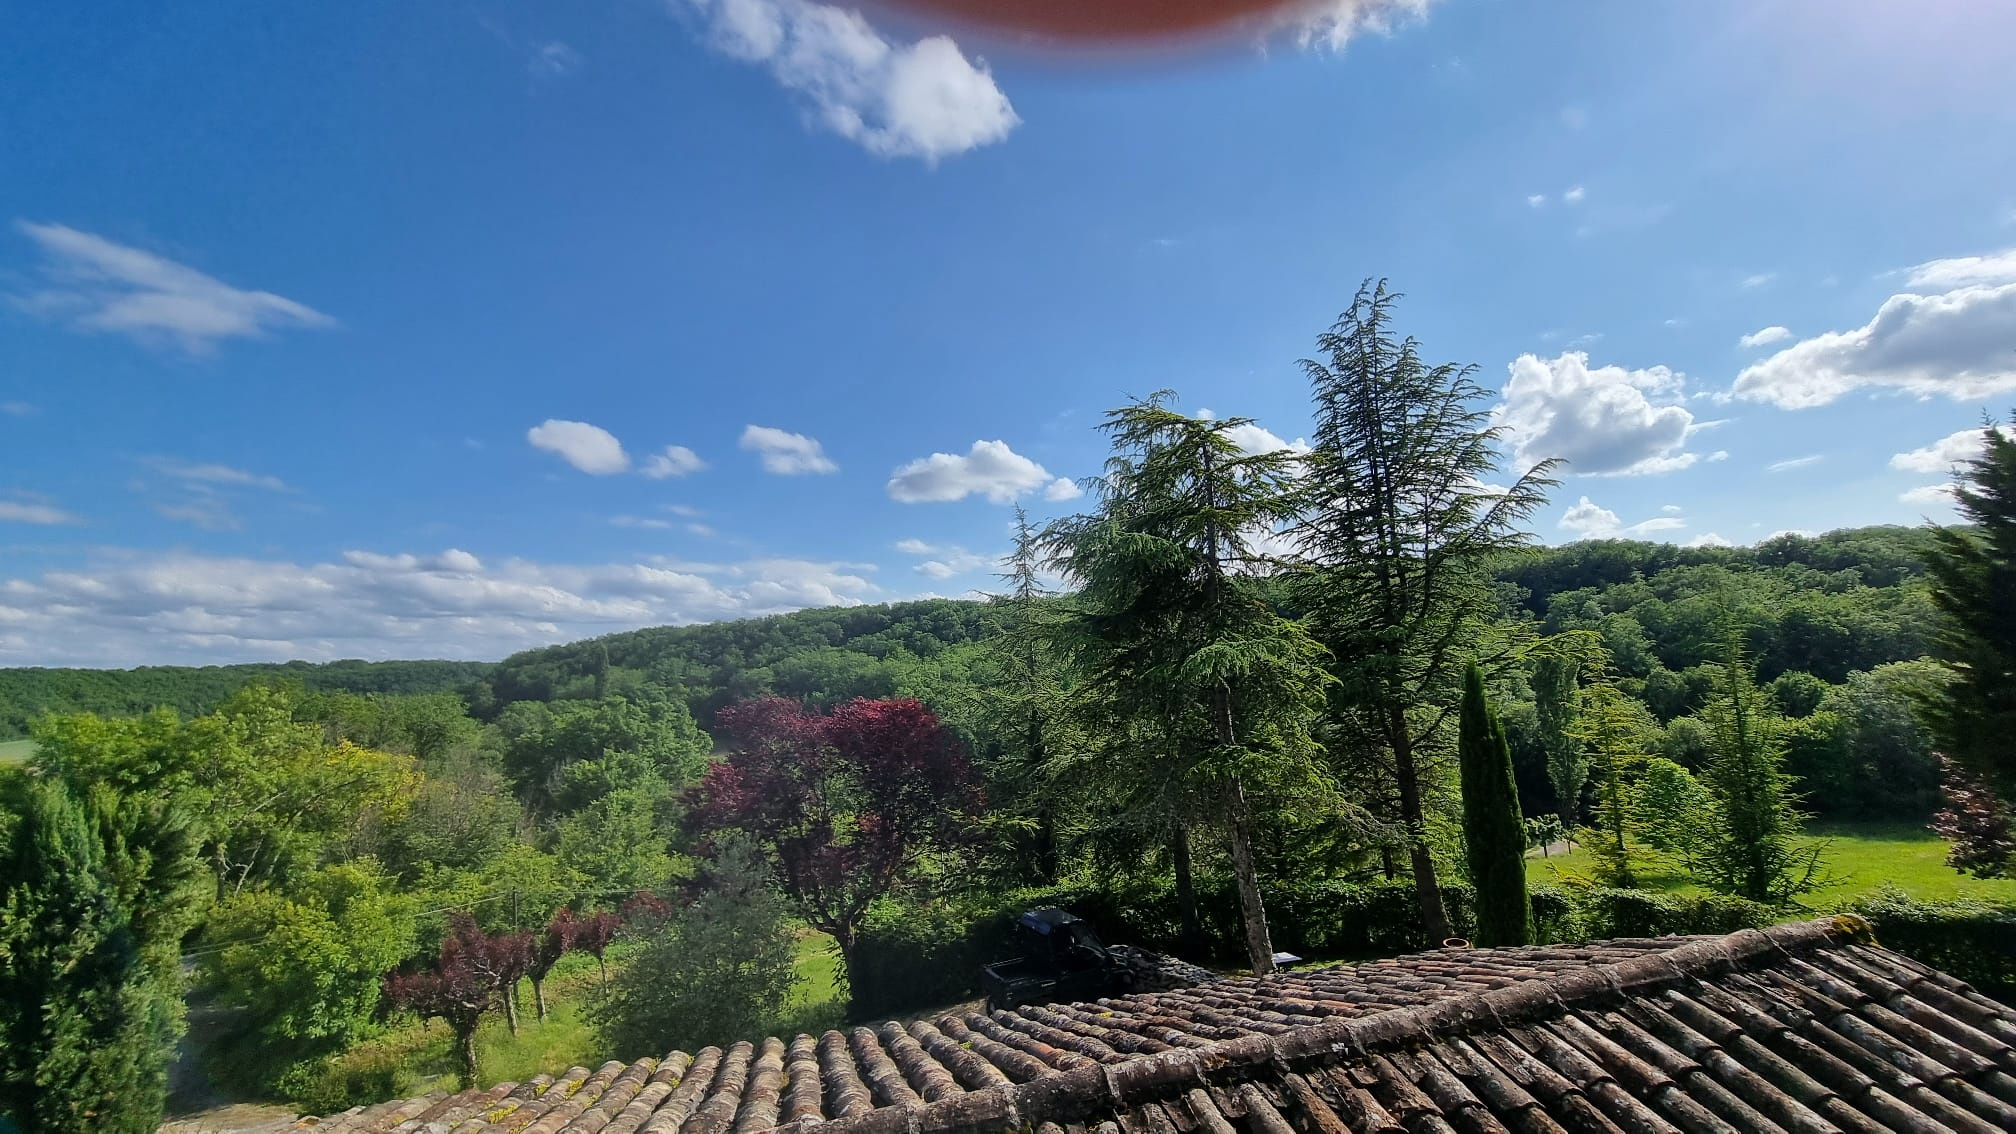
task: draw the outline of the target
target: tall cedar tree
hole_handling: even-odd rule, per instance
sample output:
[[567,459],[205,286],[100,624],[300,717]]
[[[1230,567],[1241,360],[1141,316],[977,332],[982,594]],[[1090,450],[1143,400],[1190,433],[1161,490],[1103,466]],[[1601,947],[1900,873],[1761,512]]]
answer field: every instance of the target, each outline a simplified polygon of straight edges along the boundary
[[983,701],[982,716],[993,735],[999,754],[989,774],[1025,812],[1031,828],[1025,852],[1029,870],[1041,885],[1055,884],[1060,873],[1059,815],[1068,805],[1067,793],[1057,790],[1046,776],[1053,739],[1065,714],[1065,696],[1051,642],[1055,619],[1048,601],[1054,593],[1043,584],[1041,534],[1018,504],[1015,513],[1015,543],[999,577],[1007,589],[989,597],[999,631],[988,642],[999,673],[999,683]]
[[1461,664],[1498,608],[1487,564],[1501,552],[1527,542],[1520,523],[1544,503],[1554,462],[1542,462],[1501,490],[1484,482],[1496,473],[1499,430],[1490,424],[1487,392],[1473,380],[1474,367],[1426,364],[1414,339],[1398,339],[1390,321],[1398,295],[1368,280],[1330,330],[1317,339],[1322,360],[1303,360],[1316,403],[1314,449],[1307,457],[1306,505],[1297,536],[1307,561],[1299,579],[1300,596],[1316,637],[1330,650],[1338,683],[1331,694],[1327,742],[1335,754],[1362,753],[1393,786],[1425,931],[1434,941],[1449,936],[1449,924],[1427,839],[1423,789],[1433,782],[1428,761],[1447,746],[1446,725],[1460,702]]
[[1102,427],[1113,441],[1097,512],[1058,522],[1046,535],[1056,565],[1081,586],[1078,613],[1063,635],[1084,699],[1126,749],[1144,733],[1164,740],[1165,750],[1106,765],[1115,793],[1178,800],[1178,814],[1207,800],[1226,829],[1250,962],[1257,973],[1273,971],[1272,949],[1254,855],[1250,783],[1309,782],[1317,749],[1309,733],[1322,704],[1322,649],[1298,624],[1275,613],[1257,592],[1255,574],[1275,564],[1255,543],[1292,515],[1294,456],[1289,452],[1249,453],[1234,440],[1251,420],[1191,418],[1166,407],[1173,394],[1164,391],[1108,413]]
[[1980,779],[2004,801],[2016,801],[2016,701],[2016,434],[1992,424],[1984,427],[1982,454],[1961,466],[1955,497],[1958,510],[1971,526],[1939,528],[1934,549],[1926,556],[1933,601],[1941,614],[1936,653],[1955,679],[1922,702],[1922,714],[1942,751]]
[[1589,772],[1594,781],[1593,829],[1582,830],[1578,836],[1596,861],[1595,877],[1602,885],[1629,888],[1637,887],[1636,863],[1644,853],[1640,845],[1639,784],[1648,756],[1647,733],[1656,727],[1641,704],[1624,693],[1606,676],[1600,676],[1588,689],[1572,740],[1584,750]]
[[1783,771],[1783,750],[1776,721],[1737,640],[1732,637],[1721,666],[1716,693],[1704,712],[1712,733],[1712,753],[1701,782],[1715,805],[1716,821],[1706,827],[1707,839],[1696,860],[1699,880],[1712,889],[1766,904],[1783,905],[1820,884],[1824,846],[1799,844],[1799,832],[1806,815],[1799,811],[1792,778]]
[[460,1076],[465,1089],[477,1085],[480,1072],[474,1035],[484,1015],[502,1006],[505,997],[530,966],[534,946],[529,933],[489,934],[482,930],[471,915],[453,914],[435,966],[431,971],[389,975],[385,982],[386,997],[393,1005],[427,1018],[440,1017],[454,1030]]
[[1467,667],[1459,730],[1459,757],[1466,851],[1470,876],[1476,891],[1477,940],[1486,947],[1530,944],[1531,907],[1525,872],[1526,831],[1514,777],[1510,745],[1504,729],[1486,694],[1482,672],[1474,665]]
[[807,923],[833,937],[852,980],[858,931],[871,903],[886,894],[927,852],[960,843],[983,803],[978,778],[960,745],[932,712],[915,700],[853,700],[823,717],[778,697],[728,706],[716,720],[731,749],[728,758],[713,765],[699,787],[700,803],[692,818],[701,831],[746,833],[770,857],[779,884]]
[[156,800],[123,798],[100,786],[79,799],[60,779],[11,777],[10,798],[0,805],[0,1112],[30,1131],[147,1134],[161,1123],[167,1096],[167,1068],[184,1025],[179,943],[203,911],[211,879],[196,855],[201,841],[184,812]]

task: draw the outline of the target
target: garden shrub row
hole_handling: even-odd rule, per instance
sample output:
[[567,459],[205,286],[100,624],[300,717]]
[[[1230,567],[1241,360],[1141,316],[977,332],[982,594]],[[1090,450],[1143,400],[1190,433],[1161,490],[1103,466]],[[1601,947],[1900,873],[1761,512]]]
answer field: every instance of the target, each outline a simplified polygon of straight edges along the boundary
[[1880,944],[1974,984],[1983,993],[2016,1004],[2016,909],[1966,901],[1919,902],[1893,887],[1853,902],[1850,910],[1870,921]]

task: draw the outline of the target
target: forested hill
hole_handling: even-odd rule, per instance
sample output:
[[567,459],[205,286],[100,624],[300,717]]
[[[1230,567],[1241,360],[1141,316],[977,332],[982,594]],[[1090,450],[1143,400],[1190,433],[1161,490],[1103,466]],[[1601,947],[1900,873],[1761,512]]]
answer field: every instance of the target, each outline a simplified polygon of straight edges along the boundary
[[252,684],[295,682],[312,691],[399,694],[454,692],[466,695],[480,690],[496,663],[445,661],[379,661],[346,660],[317,664],[302,662],[197,667],[163,666],[116,670],[29,667],[0,669],[0,740],[25,736],[29,720],[47,713],[91,712],[112,716],[131,715],[166,706],[188,715],[208,711],[236,690]]
[[[291,679],[312,690],[376,693],[459,692],[486,719],[511,702],[575,700],[647,685],[682,694],[704,726],[722,704],[767,692],[825,702],[961,684],[971,647],[989,635],[993,620],[983,602],[930,600],[876,606],[818,609],[743,621],[639,630],[520,653],[497,663],[355,661],[119,670],[0,669],[0,738],[23,735],[27,720],[43,712],[135,713],[161,704],[196,713],[248,683]],[[1796,671],[1839,685],[1851,673],[1921,656],[1929,647],[1933,614],[1919,574],[1930,528],[1871,527],[1807,536],[1780,535],[1751,548],[1695,548],[1633,540],[1596,540],[1523,552],[1501,566],[1507,616],[1535,618],[1545,630],[1590,629],[1601,632],[1622,675],[1662,720],[1689,713],[1706,687],[1702,666],[1718,659],[1731,616],[1741,625],[1766,681]]]

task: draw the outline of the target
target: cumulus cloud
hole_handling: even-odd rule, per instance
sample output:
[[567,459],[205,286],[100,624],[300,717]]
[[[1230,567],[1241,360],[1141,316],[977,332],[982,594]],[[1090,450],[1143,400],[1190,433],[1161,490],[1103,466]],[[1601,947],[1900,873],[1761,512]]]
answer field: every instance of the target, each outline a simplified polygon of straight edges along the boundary
[[630,465],[630,459],[617,438],[606,430],[585,422],[550,419],[528,430],[527,439],[534,447],[557,455],[578,470],[593,475],[612,475],[626,471]]
[[1715,532],[1704,532],[1686,541],[1683,546],[1693,548],[1724,548],[1734,546],[1733,542]]
[[898,597],[872,583],[865,565],[784,558],[712,564],[652,558],[634,562],[567,564],[508,560],[489,565],[464,550],[453,549],[431,555],[348,552],[332,563],[131,552],[109,555],[82,567],[0,578],[0,664],[111,665],[178,663],[203,664],[250,660],[412,657],[496,658],[520,649],[640,627],[758,616],[817,606],[849,605]]
[[[1890,468],[1901,471],[1940,475],[1950,474],[1956,466],[1977,458],[1986,450],[1985,428],[1978,427],[1956,432],[1920,448],[1893,455],[1889,461]],[[2004,424],[1995,427],[2003,436],[2016,439],[2016,427]]]
[[1068,478],[1053,476],[1035,461],[1014,452],[1006,443],[998,440],[975,441],[966,455],[935,453],[897,468],[886,486],[889,497],[903,503],[952,502],[977,494],[996,504],[1009,503],[1019,497],[1041,489],[1046,500],[1064,500],[1080,495],[1078,486]]
[[83,523],[80,518],[50,504],[31,501],[0,500],[0,522],[42,525],[71,525]]
[[1545,206],[1548,198],[1545,194],[1530,194],[1525,199],[1527,205],[1531,208],[1537,209]]
[[238,289],[197,270],[158,255],[59,224],[41,224],[17,221],[17,229],[37,245],[44,259],[41,285],[11,298],[20,309],[85,331],[122,334],[147,344],[170,342],[193,354],[205,353],[223,339],[261,336],[278,329],[331,327],[336,320],[303,304],[270,292]]
[[1616,512],[1595,504],[1588,496],[1584,496],[1564,513],[1558,524],[1561,529],[1571,532],[1579,539],[1610,538],[1627,535],[1646,535],[1654,532],[1678,530],[1687,526],[1685,520],[1670,514],[1650,518],[1628,526],[1624,525]]
[[1311,448],[1302,437],[1291,442],[1254,423],[1245,423],[1226,430],[1226,436],[1248,454],[1259,455],[1283,451],[1306,454]]
[[1693,414],[1679,403],[1684,398],[1685,376],[1662,366],[1636,370],[1613,366],[1590,368],[1587,353],[1568,351],[1550,360],[1526,353],[1509,365],[1510,376],[1494,416],[1512,446],[1515,463],[1526,469],[1549,457],[1567,461],[1569,473],[1588,475],[1648,475],[1688,468],[1698,457],[1684,449],[1695,424]]
[[951,38],[937,34],[912,43],[892,42],[855,11],[802,0],[675,0],[698,14],[711,47],[729,57],[765,68],[776,82],[802,100],[812,121],[878,155],[934,161],[1005,139],[1021,121],[984,63],[970,60]]
[[1916,288],[1943,290],[2016,282],[2016,247],[1992,254],[1933,260],[1915,266],[1907,271],[1907,285]]
[[[1827,404],[1860,389],[1893,390],[1926,398],[1941,396],[1957,401],[1978,399],[2016,389],[2016,307],[2016,283],[1970,285],[1930,296],[1906,292],[1889,297],[1868,324],[1854,330],[1825,333],[1799,342],[1742,370],[1731,391],[1735,397],[1772,404],[1784,409],[1805,409]],[[1944,274],[1959,278],[1955,269]]]
[[894,545],[897,550],[906,554],[930,557],[914,566],[914,571],[936,580],[942,580],[987,566],[996,561],[992,558],[971,552],[957,545],[934,545],[915,538],[905,538]]
[[1780,460],[1767,465],[1765,469],[1766,473],[1779,473],[1811,466],[1822,461],[1825,456],[1818,454],[1813,454],[1799,457]]
[[652,479],[660,479],[680,477],[705,469],[708,465],[692,449],[678,445],[668,445],[660,452],[649,457],[641,469],[643,475]]
[[740,440],[740,448],[757,453],[765,470],[776,475],[830,474],[838,471],[838,465],[827,457],[820,442],[808,436],[775,428],[750,424],[746,426]]
[[1586,191],[1584,187],[1578,185],[1566,190],[1562,195],[1563,202],[1572,205],[1581,203],[1586,198]]
[[1784,326],[1772,325],[1742,336],[1739,341],[1743,348],[1750,349],[1773,344],[1793,337],[1793,333]]

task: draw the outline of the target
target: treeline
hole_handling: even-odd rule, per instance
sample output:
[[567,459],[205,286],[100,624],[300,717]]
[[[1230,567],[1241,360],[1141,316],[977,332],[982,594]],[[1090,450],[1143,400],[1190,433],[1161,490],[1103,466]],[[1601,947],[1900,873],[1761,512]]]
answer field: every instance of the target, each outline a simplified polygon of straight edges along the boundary
[[153,666],[119,670],[33,667],[0,668],[0,741],[27,736],[31,721],[43,715],[85,712],[126,717],[158,708],[170,708],[187,715],[209,710],[238,690],[254,684],[293,683],[309,691],[367,694],[414,694],[474,691],[495,667],[488,662],[343,660],[325,663],[293,662],[200,667]]

